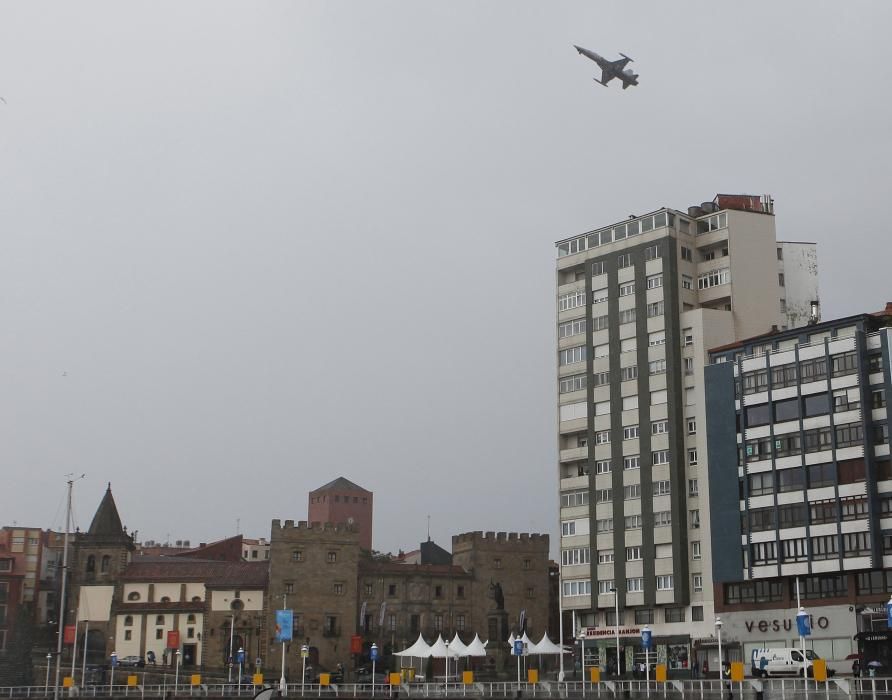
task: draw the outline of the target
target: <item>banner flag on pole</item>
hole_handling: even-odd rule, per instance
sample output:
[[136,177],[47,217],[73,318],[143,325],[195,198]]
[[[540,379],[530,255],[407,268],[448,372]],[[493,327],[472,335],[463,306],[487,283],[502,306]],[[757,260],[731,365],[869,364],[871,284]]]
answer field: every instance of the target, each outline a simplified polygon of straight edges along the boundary
[[275,637],[277,642],[291,641],[293,629],[293,611],[289,609],[287,610],[276,610],[276,616]]

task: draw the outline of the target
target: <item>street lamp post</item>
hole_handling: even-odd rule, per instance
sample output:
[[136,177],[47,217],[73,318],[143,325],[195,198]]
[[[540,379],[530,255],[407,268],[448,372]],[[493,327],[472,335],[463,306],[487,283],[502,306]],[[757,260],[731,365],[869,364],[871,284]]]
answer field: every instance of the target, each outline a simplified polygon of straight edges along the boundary
[[615,598],[615,626],[616,648],[616,673],[618,677],[621,671],[620,662],[620,637],[619,614],[619,608],[618,589],[615,587],[610,589],[614,594]]
[[113,651],[110,656],[111,663],[110,684],[109,693],[110,697],[113,693],[114,679],[114,674],[117,663],[117,655],[115,651]]
[[376,663],[378,655],[378,647],[376,643],[373,643],[371,647],[372,672],[372,698],[375,694],[375,677]]
[[720,681],[723,677],[723,668],[722,641],[721,633],[723,624],[719,616],[715,618],[715,628],[717,632],[718,648],[718,671]]
[[445,695],[448,696],[449,670],[449,642],[447,639],[445,642],[446,651],[445,658],[445,686],[444,684],[445,691]]
[[46,680],[45,687],[45,695],[48,695],[49,679],[50,675],[50,671],[52,663],[52,654],[48,652],[46,656],[47,662]]
[[234,635],[235,615],[234,612],[231,616],[231,625],[229,646],[228,663],[228,682],[231,683],[231,674],[233,665]]
[[645,625],[641,632],[642,640],[642,644],[645,650],[646,681],[647,692],[648,698],[650,695],[650,687],[649,682],[650,678],[649,669],[649,650],[652,644],[652,640],[651,631],[648,625]]
[[181,652],[178,648],[176,651],[175,682],[175,692],[178,692],[178,679],[181,661]]
[[241,695],[242,672],[243,664],[245,656],[244,648],[240,647],[238,650],[238,687],[238,694]]
[[301,697],[304,697],[304,687],[306,676],[306,660],[308,656],[309,651],[309,647],[305,644],[301,646],[302,669],[301,692]]
[[578,636],[580,647],[580,653],[582,677],[582,695],[585,696],[586,688],[585,679],[586,681],[585,666],[585,650],[584,646],[585,642],[585,632],[580,629]]

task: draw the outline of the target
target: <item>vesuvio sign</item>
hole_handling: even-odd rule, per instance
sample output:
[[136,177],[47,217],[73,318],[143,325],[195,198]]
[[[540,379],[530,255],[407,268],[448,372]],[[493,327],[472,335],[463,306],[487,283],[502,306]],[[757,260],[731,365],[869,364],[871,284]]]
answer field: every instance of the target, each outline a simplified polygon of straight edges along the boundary
[[[744,624],[748,632],[752,632],[757,629],[760,632],[775,632],[784,631],[789,632],[797,628],[793,617],[778,619],[744,620]],[[814,616],[810,616],[811,629],[828,629],[830,625],[829,621],[827,617],[821,616],[815,619]]]
[[622,636],[640,635],[640,628],[621,628],[618,630],[615,628],[601,628],[587,627],[585,630],[585,634],[586,638],[608,637],[614,637],[618,634]]

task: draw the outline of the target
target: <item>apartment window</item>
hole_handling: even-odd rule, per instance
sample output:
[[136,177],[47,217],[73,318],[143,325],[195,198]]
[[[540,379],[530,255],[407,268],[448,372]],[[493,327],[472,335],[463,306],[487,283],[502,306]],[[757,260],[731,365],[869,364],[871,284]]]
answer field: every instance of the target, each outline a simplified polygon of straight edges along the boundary
[[615,588],[615,582],[612,580],[602,580],[598,582],[598,591],[599,595],[603,595],[608,594],[613,592]]
[[303,554],[301,550],[293,550],[292,553],[292,560],[298,562],[303,561]]
[[562,549],[562,566],[589,564],[590,562],[590,547],[579,547],[579,548]]
[[759,542],[751,545],[751,558],[753,565],[761,565],[777,563],[777,545],[773,540],[768,542]]
[[692,579],[692,583],[693,591],[698,592],[703,591],[703,579],[702,575],[693,575]]
[[602,401],[594,403],[595,414],[596,416],[603,415],[608,415],[610,412],[610,401]]
[[284,587],[286,595],[287,594],[293,594],[294,592],[294,584],[292,583],[285,583]]
[[817,488],[825,486],[831,486],[836,484],[836,471],[832,463],[826,463],[822,464],[808,465],[808,484],[809,488]]
[[604,519],[597,519],[597,532],[600,533],[609,532],[613,531],[613,518],[606,518]]
[[860,408],[860,401],[856,398],[850,398],[848,389],[841,389],[833,392],[833,411],[836,413],[852,410]]
[[334,595],[344,595],[344,583],[333,583],[333,591]]
[[626,367],[621,368],[621,381],[627,381],[636,379],[638,376],[638,368],[636,364],[632,366]]
[[636,499],[640,498],[641,494],[641,489],[640,484],[628,484],[623,487],[623,492],[624,500],[629,500]]
[[589,579],[581,579],[579,580],[571,580],[563,582],[563,593],[564,597],[584,596],[591,596],[591,583]]
[[704,619],[704,610],[703,606],[692,606],[691,609],[693,622],[702,622]]
[[618,256],[617,261],[617,267],[620,268],[630,267],[632,264],[631,254],[627,253]]
[[619,323],[622,324],[633,323],[636,319],[636,311],[634,307],[630,309],[622,310],[619,314]]
[[883,371],[883,360],[881,354],[877,354],[868,356],[867,367],[869,373],[875,373]]
[[663,274],[649,275],[646,280],[646,285],[647,289],[652,289],[659,288],[663,286]]
[[682,343],[683,346],[689,346],[693,345],[694,341],[694,337],[692,328],[684,328],[682,331],[683,342]]
[[682,260],[685,260],[689,262],[693,262],[693,254],[691,249],[681,245],[680,250]]
[[584,361],[586,358],[586,351],[585,346],[577,346],[559,351],[559,362],[560,366],[564,366]]
[[655,375],[662,374],[666,372],[666,359],[660,359],[658,360],[651,361],[648,363],[649,375]]
[[808,560],[807,543],[807,538],[799,538],[795,539],[786,539],[781,542],[782,550],[783,562],[799,562]]
[[576,520],[571,520],[567,521],[562,521],[562,536],[572,536],[576,534]]
[[634,337],[621,340],[620,347],[620,353],[636,352],[636,340]]
[[749,493],[750,497],[770,494],[774,492],[774,472],[762,472],[748,475],[749,487]]
[[836,437],[836,445],[838,449],[861,444],[863,440],[862,424],[858,423],[851,423],[835,427]]
[[[632,426],[628,426],[623,429],[623,436],[624,440],[639,438],[639,425],[634,425]],[[625,404],[624,407],[625,410]]]
[[692,375],[694,372],[694,359],[687,357],[683,359],[684,373],[686,375]]
[[653,513],[654,521],[654,527],[666,527],[671,526],[671,511],[659,511]]
[[693,290],[693,278],[688,275],[682,275],[682,286],[684,289]]
[[597,501],[599,503],[607,503],[612,501],[612,489],[608,488],[604,489],[598,489],[596,493]]
[[696,418],[687,418],[687,431],[688,435],[694,435],[697,431],[697,427]]
[[606,266],[604,261],[597,261],[592,263],[592,269],[591,274],[594,276],[605,274],[606,270]]
[[614,550],[603,550],[598,552],[598,564],[608,564],[614,562]]
[[781,366],[771,368],[772,388],[781,388],[795,385],[797,380],[796,369],[795,363]]
[[785,276],[783,273],[779,273],[778,276],[778,280],[779,286],[784,287],[785,285]]
[[652,452],[652,464],[654,465],[669,464],[669,450],[658,450]]
[[333,551],[329,551],[327,554],[327,562],[330,563],[335,563],[337,560],[337,552]]
[[698,452],[697,448],[689,448],[687,452],[688,454],[688,466],[696,466],[698,463]]
[[605,289],[593,290],[593,304],[602,303],[608,301],[608,291],[605,287]]
[[627,578],[626,580],[628,593],[642,592],[644,588],[643,578],[639,577],[633,578]]
[[649,346],[657,346],[665,344],[665,331],[657,331],[648,334],[648,342]]
[[132,640],[132,631],[130,630],[125,630],[124,634],[124,638],[126,642]]
[[622,401],[622,410],[636,410],[638,407],[638,395],[624,397]]
[[782,422],[792,420],[798,420],[800,413],[799,398],[793,398],[774,402],[773,406],[775,422]]
[[799,364],[799,373],[803,384],[826,379],[827,375],[827,367],[826,358],[821,357],[810,360],[801,361]]
[[654,624],[654,613],[653,609],[635,609],[635,625]]
[[691,541],[691,553],[692,559],[697,560],[701,559],[701,541]]
[[641,515],[635,514],[637,515],[631,515],[625,516],[624,521],[624,526],[626,530],[641,529],[642,525],[642,519]]
[[598,331],[607,329],[609,324],[608,317],[607,315],[604,315],[593,318],[593,330]]
[[623,458],[623,470],[629,470],[640,469],[640,455],[631,455]]
[[825,499],[823,500],[810,502],[809,506],[810,510],[810,524],[818,524],[836,522],[838,510],[836,499]]
[[814,560],[836,559],[838,556],[838,535],[826,535],[811,538],[811,555]]
[[699,509],[694,509],[689,511],[689,524],[691,529],[700,529],[700,514]]
[[593,386],[601,386],[609,384],[610,378],[610,372],[608,371],[594,373],[593,378]]
[[[588,491],[583,489],[562,493],[561,498],[561,503],[562,507],[570,507],[583,506],[588,504]],[[370,591],[367,595],[371,595]]]
[[585,318],[582,318],[569,321],[559,324],[558,328],[559,334],[559,338],[571,337],[577,335],[584,334],[587,329],[587,323]]
[[889,443],[889,428],[887,423],[876,423],[872,426],[873,434],[873,441],[875,445],[880,445]]
[[871,391],[871,409],[878,409],[886,407],[886,402],[885,391],[881,389]]
[[636,561],[642,559],[642,548],[639,546],[633,546],[631,547],[626,547],[626,561]]
[[800,435],[797,431],[796,433],[789,433],[781,435],[775,437],[775,457],[782,457],[799,454],[801,453],[801,440]]
[[658,244],[646,247],[644,252],[645,256],[645,260],[652,260],[657,259],[661,257],[660,252],[660,248]]
[[659,390],[655,391],[650,391],[650,405],[658,405],[667,403],[667,390]]
[[603,431],[599,431],[595,433],[595,444],[597,445],[606,444],[610,443],[610,430],[605,430]]
[[[661,575],[656,577],[656,586],[657,590],[673,590],[673,575]],[[668,620],[669,611],[673,608],[666,608],[667,618],[667,622],[672,621],[684,621],[684,608],[678,608],[681,612],[682,620]]]
[[659,301],[653,303],[647,304],[647,317],[651,318],[663,315],[664,313],[664,301]]
[[723,268],[714,270],[698,275],[698,289],[706,289],[728,283],[730,282],[730,274],[728,268]]
[[855,532],[853,533],[847,533],[843,534],[843,547],[844,557],[850,557],[869,556],[871,553],[870,549],[869,532]]
[[743,382],[743,394],[751,394],[766,391],[768,387],[768,370],[757,370],[759,371],[745,373],[742,378]]
[[806,453],[810,453],[827,450],[831,449],[832,443],[830,427],[823,427],[804,431],[804,444]]
[[796,503],[790,504],[780,505],[778,509],[778,527],[781,529],[797,527],[804,527],[806,524],[806,508],[804,503]]
[[607,474],[611,472],[611,464],[610,460],[600,460],[596,462],[596,474]]
[[748,513],[741,513],[741,517],[745,528],[745,523],[748,514],[749,517],[749,530],[755,532],[775,529],[775,512],[773,507],[761,508],[750,509]]
[[669,480],[657,480],[652,483],[653,496],[669,495],[671,491],[670,484]]
[[668,420],[661,420],[652,422],[652,435],[664,434],[668,432]]
[[693,478],[688,480],[688,484],[689,488],[688,493],[690,497],[699,496],[699,484],[697,478]]
[[585,389],[587,382],[586,374],[578,374],[562,378],[559,385],[560,393],[569,393]]
[[560,295],[558,299],[559,303],[559,310],[562,311],[584,306],[585,304],[585,294],[584,290],[578,290],[566,294]]

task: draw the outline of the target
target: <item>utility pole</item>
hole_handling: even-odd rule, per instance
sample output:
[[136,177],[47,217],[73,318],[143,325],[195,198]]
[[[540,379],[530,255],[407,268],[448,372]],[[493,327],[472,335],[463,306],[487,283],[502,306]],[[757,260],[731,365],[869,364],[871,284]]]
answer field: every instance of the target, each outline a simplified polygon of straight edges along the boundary
[[[61,657],[64,635],[66,603],[66,593],[68,569],[68,548],[70,528],[73,484],[75,480],[69,474],[68,486],[65,530],[63,544],[63,553],[61,591],[59,605],[55,675],[54,700],[58,700],[59,694],[61,663]],[[77,480],[84,478],[83,473]]]

